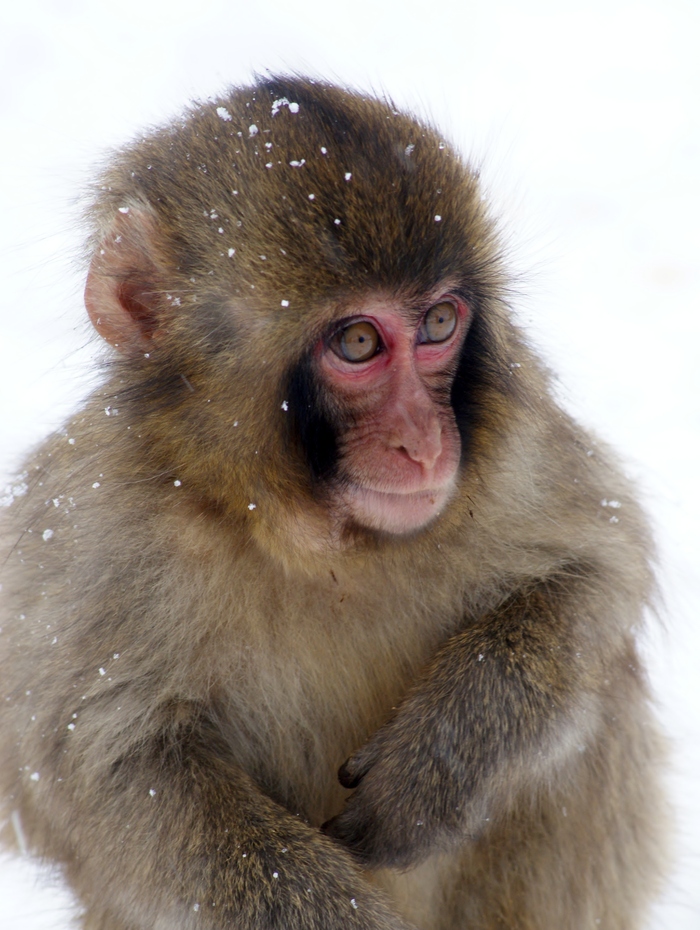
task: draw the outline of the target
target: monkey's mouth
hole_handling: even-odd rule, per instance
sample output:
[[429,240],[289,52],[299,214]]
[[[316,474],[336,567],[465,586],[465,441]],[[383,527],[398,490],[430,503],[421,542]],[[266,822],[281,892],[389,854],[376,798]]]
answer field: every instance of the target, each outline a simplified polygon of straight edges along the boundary
[[422,528],[438,515],[453,493],[454,482],[450,482],[443,487],[416,491],[395,492],[351,484],[346,490],[345,501],[354,520],[361,525],[373,529],[395,534],[409,533]]

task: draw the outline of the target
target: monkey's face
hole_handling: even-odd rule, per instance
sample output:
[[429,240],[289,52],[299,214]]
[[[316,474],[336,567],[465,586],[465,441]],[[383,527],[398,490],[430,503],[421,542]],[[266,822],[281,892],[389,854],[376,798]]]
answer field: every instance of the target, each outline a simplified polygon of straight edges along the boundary
[[281,550],[361,542],[378,533],[400,537],[441,523],[458,526],[468,512],[465,496],[452,493],[478,473],[479,463],[502,432],[501,421],[511,409],[510,329],[501,305],[504,278],[493,225],[487,215],[477,177],[433,130],[397,113],[395,107],[317,83],[276,80],[199,105],[183,119],[138,141],[118,159],[101,184],[85,303],[98,332],[120,350],[114,374],[120,418],[145,445],[133,454],[145,474],[150,470],[208,512],[229,516]]
[[336,517],[367,528],[397,534],[418,530],[435,517],[452,495],[460,459],[460,438],[450,400],[450,388],[469,321],[468,307],[452,295],[441,293],[419,308],[406,309],[389,300],[369,303],[357,313],[334,324],[313,349],[314,364],[323,392],[330,397],[337,419],[339,460],[333,474],[336,491],[331,501]]

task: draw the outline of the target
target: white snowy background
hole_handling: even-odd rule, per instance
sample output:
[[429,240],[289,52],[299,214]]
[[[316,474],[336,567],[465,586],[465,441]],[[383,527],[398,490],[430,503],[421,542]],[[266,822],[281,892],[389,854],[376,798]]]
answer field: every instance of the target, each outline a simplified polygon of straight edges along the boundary
[[[649,637],[647,648],[661,715],[673,745],[669,783],[676,809],[676,858],[665,894],[654,913],[649,930],[700,930],[700,416],[700,1],[684,0],[333,0],[3,0],[0,21],[0,488],[25,450],[59,423],[88,389],[95,346],[82,306],[76,198],[104,153],[146,125],[161,122],[192,97],[207,97],[228,83],[246,82],[254,71],[295,70],[391,95],[395,102],[435,121],[463,152],[483,164],[485,182],[509,233],[516,269],[523,274],[517,313],[559,376],[562,402],[620,448],[657,524],[666,629]],[[59,880],[33,863],[0,858],[0,930],[68,930],[75,907]]]

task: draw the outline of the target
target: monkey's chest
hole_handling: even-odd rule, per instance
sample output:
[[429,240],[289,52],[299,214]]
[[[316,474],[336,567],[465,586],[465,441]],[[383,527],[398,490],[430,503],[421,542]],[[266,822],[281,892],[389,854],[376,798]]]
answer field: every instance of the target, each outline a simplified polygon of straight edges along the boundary
[[402,617],[395,609],[391,615],[364,599],[365,611],[351,593],[321,593],[315,599],[291,597],[273,613],[262,610],[254,623],[249,613],[239,625],[225,682],[225,734],[236,759],[271,797],[318,825],[339,811],[346,794],[337,780],[338,767],[381,726],[436,647],[435,633],[411,616]]

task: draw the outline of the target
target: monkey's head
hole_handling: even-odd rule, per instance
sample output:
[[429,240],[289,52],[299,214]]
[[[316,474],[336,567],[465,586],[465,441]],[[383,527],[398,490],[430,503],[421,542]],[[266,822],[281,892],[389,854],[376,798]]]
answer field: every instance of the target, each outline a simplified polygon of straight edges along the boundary
[[476,176],[434,130],[385,103],[311,80],[272,78],[193,107],[183,118],[140,139],[120,153],[103,176],[93,211],[96,229],[86,291],[86,305],[97,331],[117,348],[115,382],[123,417],[141,438],[151,472],[174,477],[198,500],[238,518],[279,526],[282,512],[324,538],[404,536],[435,523],[497,433],[509,386],[508,345],[514,339],[501,304],[503,278],[493,228],[484,207]]

